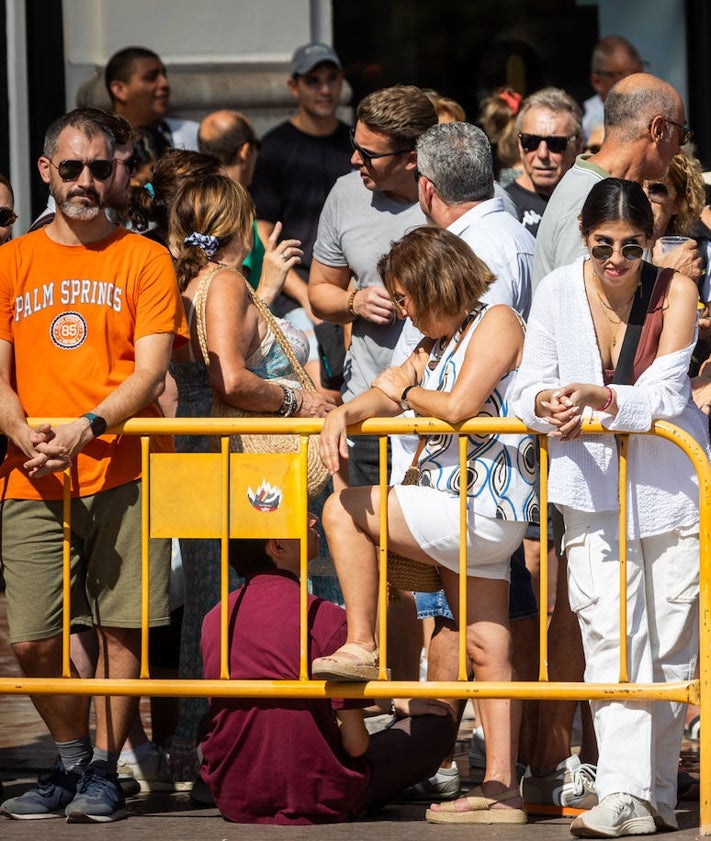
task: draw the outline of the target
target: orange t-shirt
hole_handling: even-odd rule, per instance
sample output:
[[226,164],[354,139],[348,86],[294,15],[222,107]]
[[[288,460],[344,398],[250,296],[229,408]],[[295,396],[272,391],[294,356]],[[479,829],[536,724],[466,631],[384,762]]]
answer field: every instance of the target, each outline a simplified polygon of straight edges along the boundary
[[[187,334],[183,310],[169,253],[163,246],[119,227],[109,236],[87,246],[67,246],[51,241],[44,228],[18,238],[0,248],[0,338],[14,345],[14,385],[27,417],[76,417],[94,408],[133,373],[135,340],[151,334],[172,333],[185,338]],[[130,482],[141,475],[140,441],[137,436],[104,435],[87,444],[72,466],[72,496],[85,496]],[[31,481],[20,468],[27,457],[11,444],[0,472],[3,498],[28,499],[57,499],[62,497],[62,474],[54,474]],[[160,412],[151,404],[137,414],[156,417]]]

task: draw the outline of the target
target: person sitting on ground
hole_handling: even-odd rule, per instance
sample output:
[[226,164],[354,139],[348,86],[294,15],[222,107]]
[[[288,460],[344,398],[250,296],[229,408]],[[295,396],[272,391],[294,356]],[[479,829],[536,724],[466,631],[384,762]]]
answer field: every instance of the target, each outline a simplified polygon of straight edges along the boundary
[[[483,305],[479,300],[495,277],[459,236],[436,227],[420,227],[405,235],[378,264],[379,275],[401,316],[407,315],[426,337],[402,366],[385,369],[368,390],[329,414],[321,432],[321,458],[332,473],[337,474],[348,455],[347,426],[372,417],[393,417],[408,409],[454,423],[479,415],[502,417],[508,414],[506,394],[522,350],[523,332],[521,317],[506,304]],[[508,603],[511,553],[520,545],[528,521],[537,515],[533,445],[531,436],[487,434],[468,438],[467,526],[467,618],[454,616],[460,627],[466,626],[467,649],[477,680],[512,680]],[[372,680],[380,675],[375,629],[378,581],[377,546],[380,536],[380,486],[341,487],[339,476],[337,489],[324,506],[324,526],[344,597],[348,618],[348,643],[333,654],[313,660],[313,676],[333,680]],[[460,532],[459,445],[457,436],[429,436],[419,457],[420,484],[387,488],[388,545],[395,553],[424,564],[437,565],[450,605],[458,609]],[[521,704],[505,699],[485,699],[479,705],[486,732],[487,775],[471,796],[428,809],[427,820],[440,823],[525,823],[526,816],[517,786],[515,760]],[[493,483],[493,466],[500,465],[502,473]]]
[[[201,743],[202,773],[225,820],[243,823],[312,824],[348,821],[367,811],[384,805],[405,787],[433,773],[457,730],[447,703],[423,698],[404,702],[393,726],[369,737],[363,719],[364,700],[328,698],[258,699],[222,697],[211,699],[206,733]],[[247,583],[229,596],[228,612],[230,678],[235,679],[297,680],[299,673],[299,602],[300,542],[296,539],[231,539],[229,550],[230,564]],[[309,651],[316,656],[332,653],[346,638],[346,617],[341,607],[309,595]],[[205,616],[201,644],[205,679],[220,679],[220,605]],[[313,558],[317,552],[316,517],[310,514],[308,555]]]

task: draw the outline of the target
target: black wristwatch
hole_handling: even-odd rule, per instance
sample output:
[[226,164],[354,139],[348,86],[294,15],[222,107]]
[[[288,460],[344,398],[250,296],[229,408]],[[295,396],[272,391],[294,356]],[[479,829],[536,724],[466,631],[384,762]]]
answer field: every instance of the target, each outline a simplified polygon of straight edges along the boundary
[[95,438],[105,433],[107,426],[106,420],[102,417],[96,414],[88,412],[81,415],[89,420],[90,428]]
[[407,396],[409,392],[412,388],[416,387],[416,383],[405,388],[402,393],[400,400],[400,404],[403,411],[407,411],[411,409],[411,408],[407,400]]

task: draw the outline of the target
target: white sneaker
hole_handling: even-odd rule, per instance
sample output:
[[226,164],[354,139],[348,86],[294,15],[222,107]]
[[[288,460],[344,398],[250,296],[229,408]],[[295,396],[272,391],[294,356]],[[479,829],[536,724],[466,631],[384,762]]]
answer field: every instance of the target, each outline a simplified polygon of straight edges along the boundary
[[652,808],[643,800],[627,793],[618,792],[609,795],[602,799],[596,807],[576,818],[571,824],[570,831],[574,836],[592,838],[613,838],[629,835],[654,834],[657,829]]
[[435,775],[403,790],[398,799],[413,802],[439,802],[453,800],[460,796],[461,785],[460,774],[456,763],[454,760],[450,769],[439,768]]
[[172,792],[176,790],[176,786],[169,776],[165,751],[154,743],[150,743],[150,747],[146,756],[139,762],[132,763],[119,761],[117,770],[122,788],[125,787],[120,778],[126,778],[134,780],[140,787],[140,792]]

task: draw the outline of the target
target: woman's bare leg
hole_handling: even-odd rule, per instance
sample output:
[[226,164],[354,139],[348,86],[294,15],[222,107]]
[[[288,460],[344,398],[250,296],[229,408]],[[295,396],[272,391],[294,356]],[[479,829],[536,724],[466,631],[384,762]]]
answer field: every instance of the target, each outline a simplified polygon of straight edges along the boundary
[[[333,494],[327,501],[323,509],[322,520],[343,595],[348,617],[348,642],[358,644],[370,652],[376,648],[375,632],[377,611],[378,573],[377,552],[380,530],[380,490],[378,486],[363,486],[343,489]],[[388,489],[388,505],[389,547],[400,554],[423,562],[434,563],[417,545],[406,524],[395,493]]]
[[[510,681],[514,678],[511,662],[511,640],[508,619],[508,581],[468,577],[467,582],[467,652],[472,664],[476,680],[484,681]],[[485,795],[492,796],[516,787],[517,781],[515,764],[521,709],[520,702],[507,699],[478,699],[478,706],[485,735],[487,765],[485,779],[481,787]],[[459,576],[448,570],[440,568],[447,598],[457,617]],[[522,808],[524,802],[517,797],[491,808]],[[463,798],[455,802],[455,809],[465,811],[470,809],[468,802]],[[435,803],[431,808],[436,812],[438,808]]]

